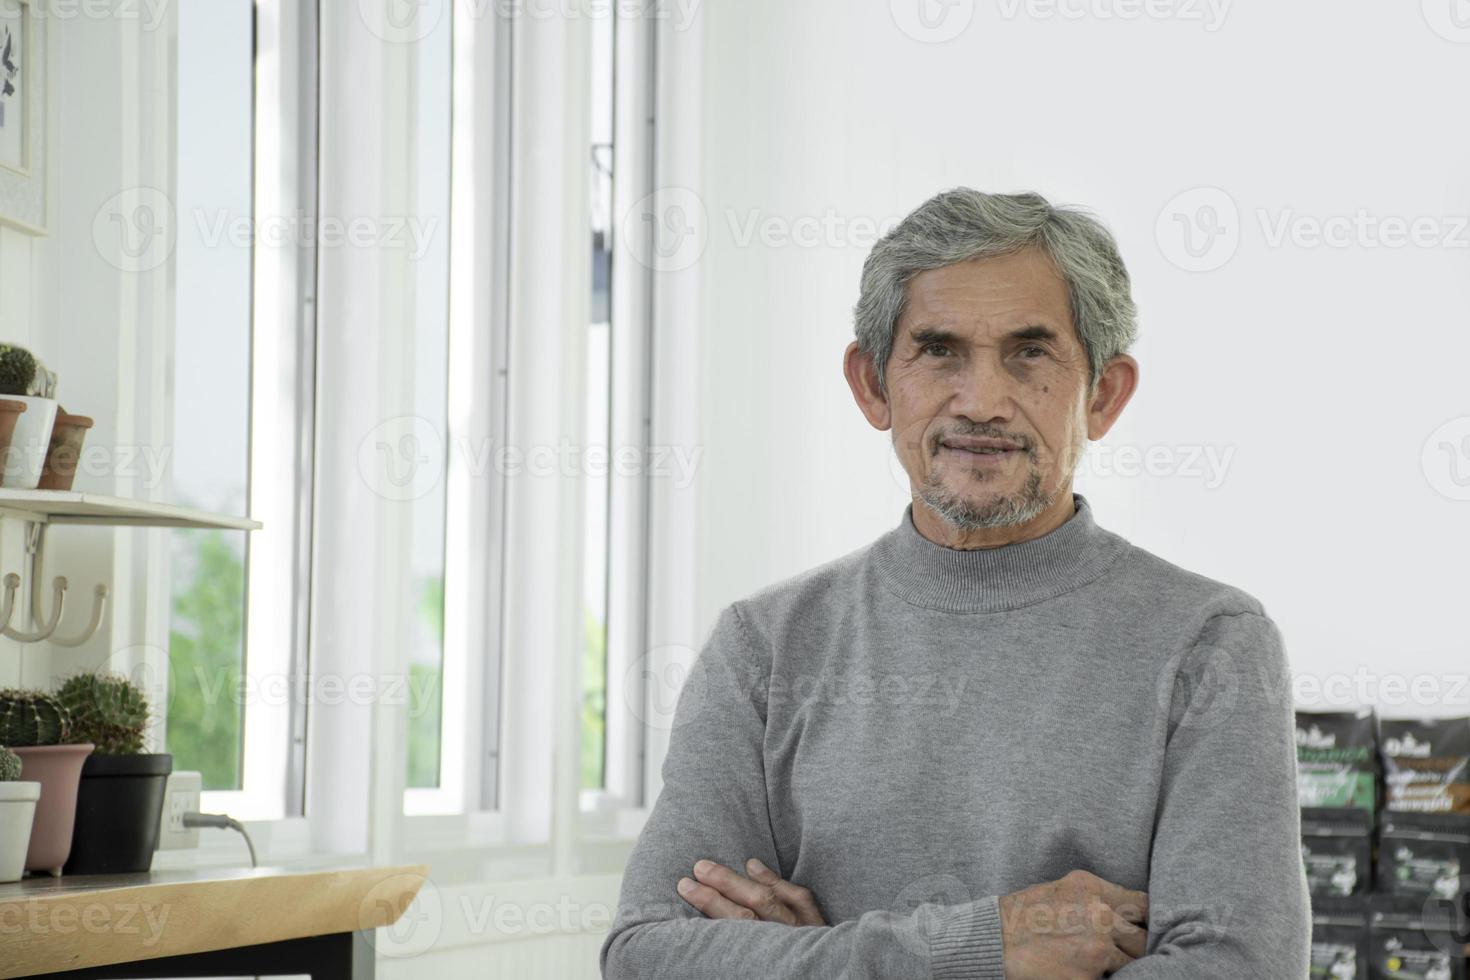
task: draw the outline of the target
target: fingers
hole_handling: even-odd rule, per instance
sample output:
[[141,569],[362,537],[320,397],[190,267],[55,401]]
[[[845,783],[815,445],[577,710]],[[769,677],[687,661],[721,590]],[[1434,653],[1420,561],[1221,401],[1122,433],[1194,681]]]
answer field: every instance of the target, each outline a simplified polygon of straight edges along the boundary
[[1114,917],[1111,933],[1112,940],[1117,947],[1131,958],[1137,958],[1143,956],[1146,949],[1147,935],[1147,930],[1131,923],[1120,914]]
[[796,925],[827,925],[814,896],[809,889],[785,880],[755,858],[750,858],[746,865],[747,872],[752,879],[758,883],[772,888],[779,899],[796,914]]
[[720,864],[710,861],[699,861],[694,868],[694,874],[699,883],[715,890],[733,905],[754,914],[745,916],[792,925],[799,924],[795,912],[787,907],[770,885],[756,882]]
[[1146,892],[1130,889],[1094,875],[1098,888],[1098,895],[1129,922],[1142,923],[1147,921],[1148,897]]
[[706,916],[713,919],[723,918],[756,919],[756,913],[726,898],[717,889],[685,876],[678,881],[677,890],[682,898]]

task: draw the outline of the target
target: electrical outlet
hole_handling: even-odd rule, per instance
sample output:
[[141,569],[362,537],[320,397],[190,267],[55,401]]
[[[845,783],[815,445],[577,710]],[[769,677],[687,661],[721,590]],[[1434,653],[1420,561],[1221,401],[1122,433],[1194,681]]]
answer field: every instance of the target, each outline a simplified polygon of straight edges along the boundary
[[165,789],[160,825],[158,849],[186,849],[199,847],[199,832],[197,828],[184,828],[182,818],[184,813],[200,811],[201,773],[194,771],[175,771],[168,778]]

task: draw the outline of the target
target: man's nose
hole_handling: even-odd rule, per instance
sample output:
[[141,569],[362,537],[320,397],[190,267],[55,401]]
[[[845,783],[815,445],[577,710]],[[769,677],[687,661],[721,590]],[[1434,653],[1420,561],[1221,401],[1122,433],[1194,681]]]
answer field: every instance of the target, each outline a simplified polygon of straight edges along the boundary
[[1014,380],[996,357],[982,356],[971,358],[964,368],[953,375],[954,388],[951,394],[949,409],[951,414],[964,417],[977,424],[1008,421],[1012,416],[1014,401]]

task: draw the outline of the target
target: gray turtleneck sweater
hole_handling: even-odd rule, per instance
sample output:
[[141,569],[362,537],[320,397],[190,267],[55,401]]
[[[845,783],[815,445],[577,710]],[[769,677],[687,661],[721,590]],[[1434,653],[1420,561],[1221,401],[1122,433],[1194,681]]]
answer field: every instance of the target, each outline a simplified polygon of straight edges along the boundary
[[[998,897],[1082,869],[1149,895],[1147,953],[1112,976],[1133,980],[1300,980],[1308,971],[1310,904],[1301,858],[1290,673],[1280,634],[1258,601],[1246,592],[1177,567],[1096,524],[1087,499],[1074,493],[1075,513],[1040,538],[989,549],[951,550],[920,535],[908,507],[898,525],[870,545],[724,607],[680,692],[662,773],[664,785],[626,866],[616,919],[600,950],[602,975],[610,980],[885,978],[1005,980]],[[706,918],[676,893],[676,882],[704,857],[741,871],[751,856],[814,893],[829,925],[795,927],[767,921]]]

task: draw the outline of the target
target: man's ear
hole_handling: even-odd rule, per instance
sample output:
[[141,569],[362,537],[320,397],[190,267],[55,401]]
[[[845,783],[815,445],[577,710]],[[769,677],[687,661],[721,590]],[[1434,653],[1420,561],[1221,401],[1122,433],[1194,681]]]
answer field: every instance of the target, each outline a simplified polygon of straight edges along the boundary
[[857,341],[852,341],[845,350],[843,367],[846,380],[861,411],[872,426],[881,431],[889,429],[891,425],[891,414],[888,398],[879,385],[876,366],[873,356],[861,349]]
[[1126,354],[1119,354],[1110,359],[1105,366],[1096,383],[1088,409],[1088,440],[1101,439],[1112,427],[1137,388],[1139,377],[1139,364],[1134,358]]

